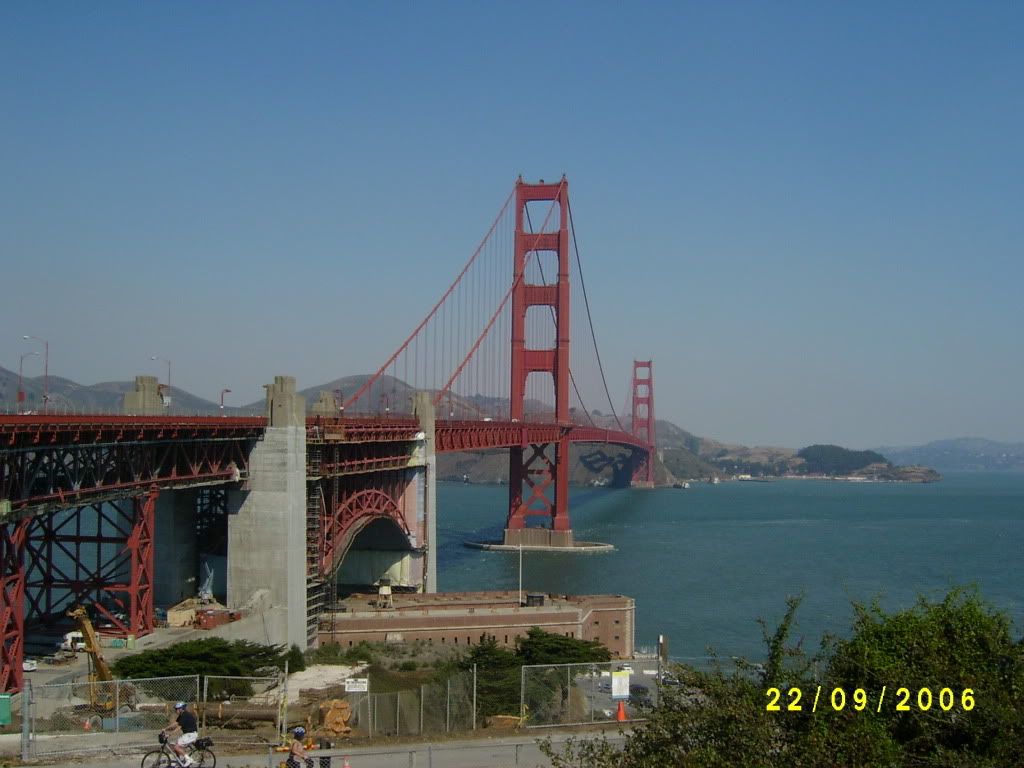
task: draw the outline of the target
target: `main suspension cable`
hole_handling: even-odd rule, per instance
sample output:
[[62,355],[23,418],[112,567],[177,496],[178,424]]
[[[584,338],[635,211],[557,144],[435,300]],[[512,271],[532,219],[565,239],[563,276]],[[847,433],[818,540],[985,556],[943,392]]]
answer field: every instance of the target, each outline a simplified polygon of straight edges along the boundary
[[601,379],[612,414],[620,431],[626,432],[615,410],[607,383],[599,350],[596,339],[596,335],[590,309],[576,236],[572,213],[571,202],[567,201],[567,205],[569,213],[569,223],[572,234],[573,243],[587,315]]
[[[581,405],[584,413],[592,426],[596,426],[584,401],[575,380],[572,369],[570,364],[568,372],[571,384]],[[533,228],[528,206],[524,206],[529,233],[534,235]],[[537,263],[541,279],[543,284],[547,285],[543,269],[543,265],[541,259],[537,257]],[[548,305],[553,324],[555,327],[557,337],[557,320],[554,307],[552,305]]]

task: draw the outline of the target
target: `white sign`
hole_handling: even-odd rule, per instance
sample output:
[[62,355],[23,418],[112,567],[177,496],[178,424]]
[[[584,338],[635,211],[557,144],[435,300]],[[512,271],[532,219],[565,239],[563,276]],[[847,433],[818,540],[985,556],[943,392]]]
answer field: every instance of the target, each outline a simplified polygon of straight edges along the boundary
[[[346,692],[368,692],[369,684],[368,678],[347,678],[344,682]],[[627,685],[627,692],[628,690],[628,683]]]
[[612,678],[612,699],[629,699],[630,674],[628,671],[614,671],[611,676]]

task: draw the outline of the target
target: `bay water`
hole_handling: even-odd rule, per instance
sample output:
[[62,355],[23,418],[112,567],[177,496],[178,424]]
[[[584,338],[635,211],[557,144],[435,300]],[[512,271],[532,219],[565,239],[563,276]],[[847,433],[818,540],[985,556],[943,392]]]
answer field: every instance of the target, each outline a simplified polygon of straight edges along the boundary
[[[660,633],[668,634],[672,657],[700,662],[712,647],[718,655],[762,659],[765,654],[758,617],[773,628],[784,613],[786,596],[803,594],[794,637],[815,652],[823,633],[848,633],[852,616],[851,601],[877,598],[886,610],[912,606],[919,594],[938,599],[954,585],[975,585],[987,601],[1012,616],[1016,638],[1024,631],[1024,474],[950,474],[936,484],[856,483],[816,480],[695,484],[688,490],[572,488],[570,496],[572,526],[577,540],[613,543],[616,551],[606,554],[524,553],[523,589],[555,593],[617,593],[636,598],[636,644],[653,648]],[[439,485],[438,569],[442,591],[519,588],[519,554],[468,549],[464,541],[500,540],[507,506],[508,487],[446,483]]]

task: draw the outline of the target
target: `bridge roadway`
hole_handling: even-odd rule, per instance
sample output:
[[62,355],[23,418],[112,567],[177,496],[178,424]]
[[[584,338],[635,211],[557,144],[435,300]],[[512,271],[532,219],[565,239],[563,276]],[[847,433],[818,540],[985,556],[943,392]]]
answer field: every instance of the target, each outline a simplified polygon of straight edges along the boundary
[[[0,519],[20,518],[66,508],[136,495],[152,488],[171,489],[208,486],[243,480],[247,478],[249,448],[264,435],[267,417],[76,415],[32,415],[0,415],[0,503],[9,502]],[[612,444],[647,451],[647,445],[629,433],[583,425],[489,420],[438,420],[435,426],[436,452],[450,452],[522,447],[567,441]],[[422,427],[415,418],[350,416],[331,418],[315,416],[306,418],[307,446],[342,443],[351,447],[413,442]],[[333,464],[320,462],[317,477],[343,476],[391,468],[407,460],[406,451],[372,454],[368,451]]]

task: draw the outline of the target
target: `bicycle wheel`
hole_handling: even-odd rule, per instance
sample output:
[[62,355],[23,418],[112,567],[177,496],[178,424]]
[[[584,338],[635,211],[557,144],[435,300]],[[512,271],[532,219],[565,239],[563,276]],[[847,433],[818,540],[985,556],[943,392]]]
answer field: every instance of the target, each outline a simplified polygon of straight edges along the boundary
[[216,764],[216,755],[209,749],[205,748],[194,751],[191,755],[194,765],[198,768],[215,768]]
[[170,757],[162,750],[155,750],[145,754],[141,762],[141,768],[169,768],[171,761]]

